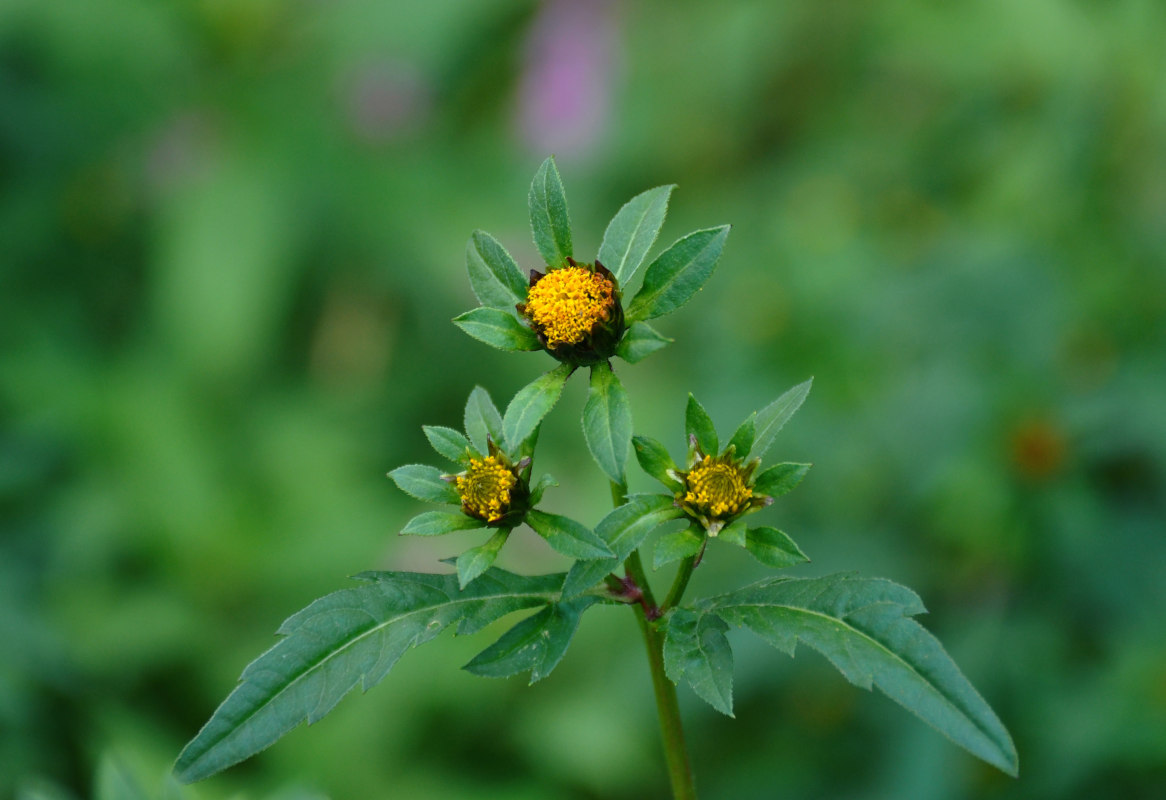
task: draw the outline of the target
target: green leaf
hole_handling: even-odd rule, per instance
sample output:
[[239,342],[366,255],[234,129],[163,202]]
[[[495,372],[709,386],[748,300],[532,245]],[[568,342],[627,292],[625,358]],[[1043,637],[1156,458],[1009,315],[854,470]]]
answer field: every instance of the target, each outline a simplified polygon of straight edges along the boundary
[[301,722],[317,722],[359,683],[366,690],[380,681],[408,649],[432,639],[455,621],[461,632],[471,632],[510,612],[557,601],[562,574],[526,578],[494,568],[460,591],[456,576],[412,573],[372,573],[362,576],[371,582],[327,595],[287,620],[279,629],[280,641],[245,669],[236,688],[181,753],[175,766],[176,777],[187,783],[204,779],[265,749]]
[[589,589],[622,564],[632,551],[639,547],[650,533],[663,522],[683,516],[683,512],[675,506],[671,495],[632,495],[625,504],[607,514],[596,527],[595,532],[608,546],[615,555],[611,558],[577,561],[570,569],[564,585],[564,597],[572,597]]
[[540,501],[547,488],[560,486],[558,482],[554,477],[549,474],[543,474],[531,489],[530,500],[530,506],[536,506]]
[[813,464],[801,463],[783,462],[767,468],[756,477],[753,489],[755,493],[776,497],[784,495],[796,487],[803,479]]
[[669,470],[678,471],[677,466],[664,446],[656,440],[642,435],[635,435],[632,440],[633,448],[639,463],[644,472],[656,479],[672,490],[679,490],[683,485],[668,474]]
[[488,452],[487,436],[500,446],[504,443],[502,419],[488,392],[480,386],[475,386],[468,398],[464,418],[464,424],[466,433],[478,453],[483,455]]
[[631,321],[646,320],[666,314],[684,305],[706,282],[719,258],[730,229],[728,225],[694,232],[677,241],[653,261],[646,271],[643,285],[627,308],[627,319]]
[[744,548],[747,544],[747,533],[748,529],[746,524],[743,520],[738,519],[722,529],[717,536],[720,541],[735,545]]
[[484,306],[509,311],[526,299],[529,282],[514,260],[502,245],[488,233],[478,230],[473,233],[467,245],[466,256],[467,271],[474,294]]
[[503,435],[508,447],[514,448],[521,444],[535,429],[557,401],[564,385],[573,368],[570,364],[563,364],[537,378],[518,392],[507,407],[502,424]]
[[608,363],[602,362],[592,367],[589,394],[583,413],[583,432],[588,448],[596,462],[612,481],[621,484],[625,482],[627,457],[632,431],[632,414],[626,391]]
[[534,331],[524,325],[511,313],[494,308],[478,307],[453,318],[454,324],[474,338],[496,348],[507,351],[532,351],[541,349],[542,345]]
[[471,517],[461,512],[429,511],[412,518],[401,531],[401,535],[420,535],[425,536],[440,535],[458,530],[475,529],[487,526],[484,521]]
[[703,530],[695,525],[688,528],[673,532],[667,533],[660,537],[655,546],[653,560],[653,568],[658,568],[674,561],[693,556],[699,552],[705,541]]
[[387,474],[400,489],[413,497],[427,502],[460,504],[461,500],[454,486],[442,478],[442,472],[432,466],[412,464],[400,467]]
[[759,562],[773,568],[784,568],[810,561],[794,541],[785,533],[773,527],[763,526],[749,529],[746,534],[745,547]]
[[439,426],[421,426],[427,439],[435,451],[449,460],[459,464],[464,463],[467,457],[466,451],[470,446],[469,440],[460,432],[447,427]]
[[765,455],[780,430],[800,407],[809,393],[813,380],[812,378],[785,392],[776,400],[757,413],[755,425],[756,432],[752,453],[754,457],[760,458]]
[[685,419],[686,437],[696,437],[696,441],[703,453],[710,456],[718,454],[718,437],[711,418],[700,403],[699,403],[690,392],[688,399]]
[[550,605],[533,615],[517,623],[496,642],[471,660],[462,668],[476,675],[488,677],[505,677],[530,670],[530,685],[545,678],[562,659],[577,628],[581,613],[597,601],[595,597],[584,597]]
[[684,679],[700,697],[722,713],[732,717],[732,683],[733,655],[725,634],[729,626],[714,613],[698,613],[686,608],[677,608],[667,618],[663,650],[665,670],[669,679],[678,684]]
[[755,436],[755,420],[756,414],[751,414],[738,428],[734,433],[730,441],[728,446],[734,448],[735,457],[739,459],[744,459],[748,457],[752,448]]
[[531,510],[526,515],[526,523],[541,536],[558,552],[569,557],[579,559],[594,559],[610,557],[613,552],[597,534],[585,526],[567,517]]
[[472,581],[486,571],[495,561],[502,547],[509,537],[510,529],[500,529],[484,544],[470,549],[459,555],[456,560],[456,566],[459,583],[459,587],[463,589]]
[[634,322],[626,331],[617,346],[615,354],[629,363],[636,363],[670,343],[674,340],[659,333],[646,323],[642,322]]
[[607,226],[597,259],[614,274],[619,284],[623,285],[635,274],[654,243],[665,218],[670,195],[675,186],[667,185],[650,189],[635,196],[620,209]]
[[910,617],[925,611],[918,597],[910,590],[888,581],[837,575],[811,579],[773,578],[700,602],[697,613],[711,613],[736,626],[748,628],[791,657],[799,640],[822,653],[855,685],[868,689],[876,687],[969,752],[1011,775],[1017,775],[1017,753],[1008,732],[944,650],[940,642]]
[[536,172],[530,188],[529,203],[530,221],[535,244],[548,265],[554,267],[561,265],[573,254],[572,239],[565,193],[554,159],[550,157],[543,162]]

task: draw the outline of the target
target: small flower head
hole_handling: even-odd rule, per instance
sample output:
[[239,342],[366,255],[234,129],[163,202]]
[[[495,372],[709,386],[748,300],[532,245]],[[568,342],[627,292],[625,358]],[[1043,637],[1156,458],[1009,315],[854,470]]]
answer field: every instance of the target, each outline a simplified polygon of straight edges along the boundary
[[446,478],[452,482],[461,501],[462,511],[467,515],[484,521],[492,527],[513,526],[520,523],[527,509],[529,493],[524,472],[530,463],[530,458],[524,458],[516,464],[511,464],[505,453],[489,440],[489,455],[483,456],[472,454],[464,471]]
[[567,259],[569,265],[544,273],[532,271],[526,301],[517,305],[517,310],[527,321],[549,353],[559,360],[578,365],[594,364],[610,358],[623,332],[624,322],[616,280],[610,271],[597,262],[593,265],[579,264],[572,259]]
[[702,452],[694,437],[691,441],[689,470],[685,471],[670,471],[670,475],[682,485],[675,495],[676,503],[688,516],[701,524],[714,537],[722,528],[744,514],[770,504],[773,498],[754,492],[753,474],[760,462],[756,459],[745,463],[735,455],[735,448],[731,445],[718,456],[709,457]]

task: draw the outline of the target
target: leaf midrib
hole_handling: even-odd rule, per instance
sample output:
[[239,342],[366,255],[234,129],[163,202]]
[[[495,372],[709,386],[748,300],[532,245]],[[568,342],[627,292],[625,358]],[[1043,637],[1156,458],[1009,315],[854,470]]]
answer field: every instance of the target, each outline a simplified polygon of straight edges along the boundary
[[[633,309],[629,309],[629,316],[635,316],[664,294],[667,289],[675,284],[681,274],[686,272],[694,262],[710,248],[717,239],[720,229],[711,229],[707,232],[712,234],[704,245],[684,263],[682,267],[674,271],[667,281],[663,283],[653,292],[643,292],[635,297],[633,301]],[[688,238],[695,234],[689,234]]]

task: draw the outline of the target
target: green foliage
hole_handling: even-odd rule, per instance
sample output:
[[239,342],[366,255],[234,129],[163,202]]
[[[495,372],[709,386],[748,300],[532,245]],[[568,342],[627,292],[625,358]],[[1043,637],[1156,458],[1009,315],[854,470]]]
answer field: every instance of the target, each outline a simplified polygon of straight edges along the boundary
[[685,432],[687,437],[694,437],[696,443],[705,454],[713,455],[719,452],[718,437],[712,420],[701,404],[697,401],[693,395],[689,394],[686,408],[685,421]]
[[467,244],[466,262],[470,283],[475,295],[483,306],[510,312],[526,297],[527,281],[514,260],[501,244],[489,234],[482,231],[475,231]]
[[509,537],[510,530],[504,528],[499,530],[483,544],[466,550],[458,556],[455,562],[459,585],[459,589],[463,589],[470,583],[493,565],[502,547]]
[[630,363],[636,363],[673,342],[674,340],[664,336],[644,322],[634,322],[627,330],[617,346],[616,355]]
[[389,476],[401,490],[413,497],[427,502],[448,503],[457,504],[461,501],[454,487],[447,481],[443,479],[441,471],[426,465],[406,465],[389,472]]
[[679,489],[681,485],[677,480],[669,475],[670,471],[675,472],[678,468],[666,449],[662,444],[652,438],[636,434],[633,438],[633,447],[639,463],[644,472],[669,487]]
[[608,363],[594,365],[591,371],[590,390],[583,414],[583,432],[588,448],[596,462],[609,478],[617,483],[624,483],[628,451],[632,436],[632,414],[626,391]]
[[579,559],[593,559],[609,557],[612,551],[597,534],[585,526],[566,517],[538,511],[530,511],[526,519],[527,523],[557,551],[569,557]]
[[776,497],[782,496],[798,486],[813,465],[785,462],[773,465],[756,476],[754,490],[758,493]]
[[509,403],[502,421],[503,440],[515,447],[533,434],[540,422],[556,403],[562,391],[563,386],[573,370],[569,364],[563,364],[553,370],[536,379],[519,391]]
[[691,526],[682,530],[666,533],[659,538],[654,549],[653,566],[657,568],[680,559],[696,556],[704,545],[706,540],[703,531],[697,526]]
[[475,339],[502,350],[517,351],[531,351],[540,349],[541,345],[535,333],[529,328],[523,325],[513,314],[495,308],[479,307],[453,318],[453,322],[460,328]]
[[700,614],[686,608],[678,608],[670,614],[665,627],[666,635],[663,652],[667,677],[675,683],[686,682],[703,699],[723,714],[732,716],[732,688],[733,658],[731,649],[725,634],[729,627],[722,619],[714,614]]
[[548,265],[553,267],[563,265],[573,254],[572,238],[564,189],[553,157],[545,160],[536,172],[529,191],[529,203],[530,223],[535,244]]
[[677,241],[653,261],[646,271],[642,287],[628,306],[627,315],[630,320],[641,321],[664,315],[684,305],[706,282],[719,258],[729,231],[729,225],[693,232]]
[[756,416],[754,441],[751,453],[754,457],[761,458],[766,454],[779,432],[800,407],[808,395],[813,383],[812,378],[785,392],[772,403],[758,412]]
[[453,429],[441,426],[426,426],[422,427],[426,438],[437,453],[456,463],[461,464],[466,460],[466,453],[470,446],[470,442],[465,435]]
[[666,185],[645,191],[628,201],[611,220],[605,232],[597,259],[612,272],[621,286],[627,283],[637,271],[655,242],[666,215],[670,196],[675,185]]
[[561,660],[578,626],[580,615],[598,600],[593,597],[584,597],[563,602],[550,604],[537,613],[517,623],[496,642],[471,660],[464,668],[474,674],[487,677],[506,677],[529,670],[531,684],[545,678]]
[[503,420],[488,393],[483,387],[475,386],[468,399],[464,414],[464,423],[466,434],[479,454],[487,451],[487,437],[499,444],[506,441],[503,432]]
[[402,535],[432,536],[446,534],[454,531],[481,528],[485,526],[485,522],[458,512],[428,511],[420,514],[411,519],[401,530]]

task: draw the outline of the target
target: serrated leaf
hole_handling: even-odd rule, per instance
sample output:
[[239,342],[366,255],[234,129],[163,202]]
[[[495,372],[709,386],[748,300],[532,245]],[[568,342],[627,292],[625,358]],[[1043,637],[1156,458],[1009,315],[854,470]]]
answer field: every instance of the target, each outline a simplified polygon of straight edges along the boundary
[[706,455],[718,455],[718,438],[712,419],[691,393],[688,397],[685,419],[686,437],[696,437],[697,443]]
[[634,322],[626,331],[617,346],[615,354],[629,363],[636,363],[675,340],[661,334],[644,322]]
[[666,314],[684,305],[706,282],[719,258],[729,231],[729,225],[690,233],[677,241],[653,261],[646,271],[642,286],[627,308],[627,319],[631,321],[646,320]]
[[594,559],[610,557],[612,552],[603,540],[587,527],[569,518],[532,509],[526,516],[527,524],[546,540],[550,546],[558,552],[569,557],[579,559]]
[[734,448],[735,457],[739,459],[744,459],[748,457],[754,441],[755,435],[755,420],[756,414],[751,414],[738,428],[734,433],[730,441],[728,446]]
[[794,541],[785,533],[773,527],[763,526],[746,530],[745,549],[761,563],[774,568],[785,568],[810,561]]
[[1017,752],[1006,729],[933,636],[910,617],[925,611],[918,597],[908,589],[888,581],[835,575],[814,579],[773,578],[700,602],[696,613],[713,613],[733,625],[750,629],[777,648],[792,655],[799,640],[825,655],[851,683],[866,689],[876,687],[969,752],[1009,774],[1017,774]]
[[635,196],[620,209],[608,224],[599,251],[598,260],[614,274],[619,284],[623,285],[635,274],[654,243],[665,219],[670,195],[675,186],[667,185],[650,189]]
[[493,677],[506,677],[530,670],[530,685],[545,678],[562,659],[577,628],[581,613],[597,601],[592,596],[549,605],[533,615],[517,623],[496,642],[474,658],[462,668],[478,676]]
[[404,535],[416,535],[427,536],[440,535],[459,530],[475,529],[485,527],[486,523],[481,520],[471,517],[461,512],[429,511],[416,516],[407,523],[400,533]]
[[415,464],[402,466],[387,474],[401,490],[415,498],[428,502],[460,504],[461,500],[453,485],[442,478],[442,472],[432,466]]
[[502,418],[487,391],[482,386],[476,386],[469,395],[464,416],[464,427],[468,437],[479,454],[486,454],[488,450],[487,443],[487,436],[497,444],[501,445],[504,443]]
[[565,193],[554,159],[550,157],[543,162],[536,172],[530,188],[528,200],[531,226],[534,242],[547,264],[553,267],[563,264],[573,253],[572,239]]
[[693,556],[699,553],[705,541],[705,537],[701,528],[695,525],[688,528],[673,532],[667,533],[660,537],[654,548],[653,567],[658,568],[674,561]]
[[535,429],[557,401],[564,385],[573,368],[570,364],[561,364],[553,370],[541,376],[519,390],[507,407],[502,423],[503,437],[508,447],[514,448],[521,444]]
[[484,544],[470,549],[459,555],[456,560],[456,566],[459,583],[459,587],[463,589],[472,581],[491,567],[509,536],[511,529],[500,529]]
[[467,245],[466,258],[467,271],[474,294],[484,306],[510,311],[515,305],[524,301],[527,295],[528,281],[514,260],[502,245],[488,233],[478,230],[473,233]]
[[454,462],[460,464],[466,460],[467,456],[466,450],[471,446],[469,440],[460,432],[447,427],[439,426],[422,426],[422,430],[430,444],[437,453]]
[[589,589],[618,567],[644,540],[654,529],[664,522],[683,516],[683,512],[675,506],[670,495],[632,495],[625,504],[608,513],[596,527],[595,532],[616,555],[612,558],[578,561],[570,568],[564,587],[564,597],[572,597]]
[[627,455],[632,434],[632,414],[626,391],[607,363],[602,362],[592,367],[589,394],[583,413],[583,429],[585,441],[595,461],[610,479],[620,484],[625,483]]
[[681,484],[668,474],[669,470],[675,471],[679,469],[665,447],[655,439],[637,434],[632,440],[633,448],[639,463],[644,472],[662,483],[670,489],[677,490],[681,488]]
[[753,489],[755,493],[776,497],[784,495],[799,485],[813,464],[801,463],[783,462],[767,468],[756,477]]
[[757,413],[755,427],[756,431],[752,454],[755,458],[762,458],[772,444],[777,434],[804,402],[812,386],[813,377],[785,392],[776,400]]
[[456,576],[412,573],[368,573],[362,576],[368,583],[327,595],[288,619],[280,628],[281,641],[244,669],[239,684],[179,756],[174,773],[185,784],[206,778],[261,751],[302,722],[317,722],[359,683],[366,691],[382,679],[408,649],[432,639],[451,623],[471,621],[474,630],[514,610],[557,602],[563,574],[526,578],[494,568],[460,591]]
[[667,618],[663,652],[666,675],[674,683],[687,682],[698,695],[720,712],[732,717],[732,685],[733,655],[725,634],[729,626],[714,613],[698,613],[686,608],[677,608]]
[[558,482],[554,477],[549,474],[543,474],[531,489],[530,500],[530,505],[535,506],[540,502],[547,488],[560,486]]
[[524,325],[511,313],[495,308],[479,307],[464,313],[453,319],[454,324],[472,337],[493,347],[506,351],[529,351],[540,350],[542,346],[536,334],[529,328]]

